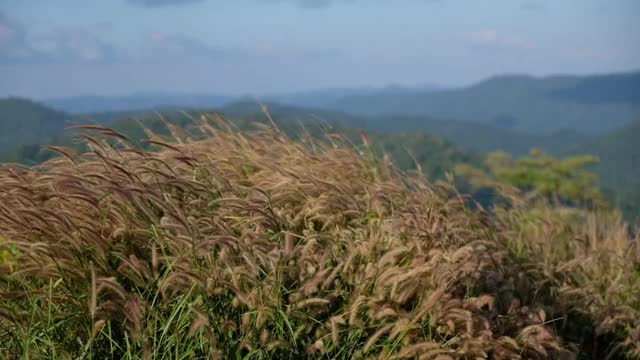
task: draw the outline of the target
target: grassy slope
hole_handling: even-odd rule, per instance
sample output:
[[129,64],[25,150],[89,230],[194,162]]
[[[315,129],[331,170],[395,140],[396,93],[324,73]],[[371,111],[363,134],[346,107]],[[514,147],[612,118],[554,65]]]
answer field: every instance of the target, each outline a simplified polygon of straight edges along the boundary
[[149,358],[154,357],[291,359],[424,358],[571,359],[573,352],[585,358],[640,356],[640,303],[631,295],[640,278],[632,273],[636,259],[623,227],[613,218],[586,214],[583,222],[570,220],[574,215],[548,208],[515,208],[495,223],[481,213],[470,213],[448,189],[404,176],[337,139],[334,146],[294,142],[274,132],[243,134],[216,129],[216,136],[201,142],[172,143],[173,149],[150,153],[113,151],[109,146],[96,147],[98,152],[69,160],[61,158],[35,169],[0,168],[0,232],[4,250],[0,269],[0,354],[6,358]]
[[[560,130],[572,129],[589,134],[601,134],[622,126],[640,114],[640,100],[627,94],[637,93],[640,86],[640,73],[632,73],[593,77],[560,77],[536,78],[525,76],[502,76],[493,78],[467,88],[430,93],[416,93],[393,96],[357,96],[347,97],[334,104],[334,108],[349,112],[365,114],[426,114],[442,118],[452,118],[469,122],[506,126],[515,130],[548,134]],[[612,91],[598,92],[599,87],[622,90],[626,96]],[[613,92],[619,96],[609,95]]]

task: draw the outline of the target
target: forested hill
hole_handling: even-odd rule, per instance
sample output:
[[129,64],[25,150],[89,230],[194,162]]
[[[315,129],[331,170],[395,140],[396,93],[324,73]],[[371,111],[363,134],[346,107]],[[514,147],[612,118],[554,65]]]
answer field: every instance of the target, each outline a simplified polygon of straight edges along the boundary
[[[367,127],[367,119],[342,113],[316,110],[268,103],[268,110],[282,131],[297,139],[303,132],[319,138],[326,133],[338,133],[344,135],[356,146],[364,146],[359,128],[365,128],[371,142],[372,150],[380,156],[384,153],[388,153],[399,168],[406,169],[414,169],[419,165],[430,179],[440,179],[453,169],[454,165],[461,163],[480,165],[482,158],[481,154],[471,151],[466,151],[450,142],[424,131],[408,131],[414,129],[398,127],[397,131],[389,133],[377,131],[375,127]],[[197,133],[195,126],[198,120],[193,120],[203,113],[220,113],[234,126],[242,130],[251,129],[255,122],[268,123],[260,105],[254,102],[238,102],[219,109],[202,109],[182,111],[168,111],[160,113],[153,111],[102,113],[76,116],[72,118],[74,123],[94,123],[103,124],[126,135],[136,142],[147,137],[144,127],[162,135],[170,135],[166,123],[174,124],[180,131],[192,134]],[[45,161],[56,154],[51,151],[42,149],[45,144],[72,146],[71,132],[64,132],[64,136],[56,136],[40,139],[30,140],[26,135],[29,129],[22,129],[13,133],[15,139],[20,139],[19,144],[0,154],[0,162],[17,162],[30,165]],[[59,135],[64,126],[54,133]]]
[[599,157],[598,173],[600,173],[603,181],[609,184],[613,187],[622,186],[627,186],[634,182],[640,183],[640,118],[628,126],[604,136],[595,139],[580,146],[573,151],[575,153],[589,153]]
[[640,72],[631,73],[580,77],[576,76],[556,76],[540,78],[528,76],[498,76],[466,88],[432,92],[416,92],[382,96],[370,95],[357,95],[345,97],[333,104],[331,108],[352,113],[373,115],[392,114],[428,115],[440,118],[453,118],[461,121],[495,125],[502,128],[535,133],[548,134],[563,130],[572,129],[585,134],[603,134],[621,127],[640,115]]
[[[441,178],[458,163],[480,164],[484,153],[502,149],[518,157],[533,148],[540,148],[556,154],[594,154],[602,160],[594,170],[600,175],[603,185],[629,214],[640,213],[640,191],[634,190],[640,188],[640,155],[640,120],[622,129],[600,137],[590,137],[573,131],[559,132],[552,135],[529,134],[485,124],[439,119],[424,115],[390,115],[370,116],[352,115],[347,113],[275,104],[266,104],[267,109],[283,130],[295,137],[305,130],[316,136],[328,131],[346,134],[355,144],[363,144],[358,129],[362,128],[368,133],[378,154],[389,153],[400,168],[409,169],[419,165],[431,179]],[[241,129],[249,128],[252,122],[266,122],[265,116],[259,103],[246,101],[233,103],[221,108],[180,111],[137,111],[71,116],[31,101],[20,99],[7,99],[0,102],[0,113],[2,117],[2,148],[0,152],[0,161],[36,164],[48,159],[55,154],[42,148],[44,144],[73,145],[68,133],[63,130],[68,125],[82,123],[101,123],[124,133],[136,140],[147,137],[141,124],[158,132],[166,132],[165,120],[187,131],[194,122],[193,118],[204,112],[219,112]]]
[[18,98],[6,98],[0,100],[0,152],[4,152],[10,150],[19,145],[33,143],[39,143],[48,141],[53,137],[63,132],[65,127],[69,124],[70,116],[63,112],[57,111],[43,105],[26,99]]
[[598,173],[605,188],[614,193],[617,201],[626,213],[633,218],[640,217],[640,118],[624,128],[586,143],[575,149],[571,153],[589,153],[598,157],[599,161],[594,170]]
[[60,98],[48,99],[44,101],[47,105],[60,110],[76,114],[82,114],[102,112],[122,112],[155,109],[159,109],[164,110],[177,108],[181,109],[199,107],[217,107],[231,100],[230,96],[172,93],[139,93],[125,96],[80,96]]

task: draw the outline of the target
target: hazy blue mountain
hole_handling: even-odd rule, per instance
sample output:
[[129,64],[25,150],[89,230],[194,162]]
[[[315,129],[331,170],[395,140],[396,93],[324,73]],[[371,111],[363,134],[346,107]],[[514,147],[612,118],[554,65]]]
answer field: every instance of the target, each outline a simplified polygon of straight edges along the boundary
[[370,96],[391,96],[405,94],[409,94],[417,91],[424,92],[432,92],[446,89],[442,86],[432,85],[414,86],[410,87],[397,85],[390,85],[385,87],[364,87],[342,88],[331,88],[279,94],[265,95],[259,98],[265,101],[304,107],[321,108],[329,107],[336,102],[348,96],[361,96],[365,95]]
[[[490,125],[435,118],[423,115],[390,115],[370,116],[354,115],[342,112],[314,109],[271,103],[265,103],[269,113],[281,126],[285,126],[284,131],[295,136],[303,130],[319,135],[324,131],[346,133],[357,143],[359,136],[358,128],[365,129],[376,147],[390,153],[401,168],[411,168],[415,158],[425,171],[432,176],[439,177],[456,162],[480,163],[481,153],[502,150],[521,156],[535,147],[560,155],[577,154],[592,154],[600,157],[601,163],[593,169],[600,175],[604,187],[611,191],[611,195],[629,216],[637,216],[640,212],[640,205],[637,200],[640,192],[640,119],[605,136],[596,137],[583,135],[574,131],[562,131],[548,135],[523,133]],[[53,144],[73,146],[69,132],[64,131],[66,126],[81,123],[98,123],[105,124],[138,140],[146,137],[141,124],[159,133],[166,131],[164,120],[170,121],[189,132],[194,123],[189,114],[195,115],[205,112],[217,112],[244,129],[252,122],[267,122],[260,105],[254,101],[234,102],[219,108],[190,109],[185,112],[173,110],[150,111],[109,112],[93,114],[69,115],[28,100],[20,99],[2,99],[0,103],[0,161],[19,162],[27,164],[35,164],[49,159],[54,153],[42,150],[44,145]]]
[[[92,95],[57,98],[42,100],[46,104],[54,108],[74,114],[83,113],[125,112],[147,110],[166,110],[177,109],[182,110],[196,108],[216,108],[232,101],[236,101],[244,97],[221,95],[192,94],[165,92],[149,92],[120,96],[102,96]],[[377,95],[381,96],[407,94],[417,91],[429,92],[444,89],[440,87],[427,85],[418,87],[407,87],[392,85],[383,88],[369,87],[339,88],[330,88],[288,93],[274,94],[246,97],[263,101],[307,107],[326,107],[347,96],[364,95]]]
[[[442,179],[447,171],[451,171],[455,164],[462,163],[481,164],[482,155],[471,151],[466,151],[448,141],[424,131],[410,131],[378,132],[373,129],[367,129],[367,133],[375,152],[381,156],[383,151],[390,155],[396,165],[403,169],[415,169],[417,163],[431,179]],[[146,128],[159,135],[170,136],[166,123],[171,123],[182,132],[195,139],[202,137],[197,128],[198,122],[193,120],[195,115],[205,112],[218,112],[239,129],[252,129],[255,122],[268,123],[259,105],[254,102],[242,102],[232,104],[221,109],[195,109],[182,112],[176,111],[159,113],[151,111],[135,113],[99,113],[97,118],[109,119],[109,127],[127,136],[133,143],[143,147],[150,146],[139,140],[147,138]],[[323,112],[277,104],[268,104],[269,110],[281,130],[297,140],[303,132],[322,139],[326,132],[343,134],[355,146],[363,146],[359,129],[349,124],[357,124],[356,117],[350,117],[346,114]],[[46,145],[63,145],[80,150],[84,149],[72,140],[73,134],[78,132],[68,132],[63,135],[32,143],[24,142],[10,151],[0,154],[0,162],[14,162],[31,165],[43,162],[58,154],[42,147]],[[88,117],[96,119],[96,114]]]
[[346,96],[328,107],[339,110],[358,114],[375,115],[405,114],[410,115],[427,115],[438,118],[451,118],[461,121],[492,125],[505,129],[542,134],[550,134],[559,131],[572,130],[586,134],[602,134],[620,128],[640,115],[640,103],[637,96],[640,85],[640,72],[592,76],[554,76],[540,78],[516,75],[494,77],[469,87],[433,92],[417,91],[410,93],[391,95],[360,95]]
[[640,71],[639,73],[625,74],[595,75],[581,80],[572,87],[565,88],[552,92],[550,95],[566,100],[584,104],[595,104],[612,103],[627,104],[636,106],[640,106]]
[[629,220],[640,219],[640,117],[636,120],[623,128],[606,135],[591,140],[574,149],[570,153],[584,153],[598,156],[600,161],[593,169],[600,177],[603,187],[609,191],[612,197],[625,213]]
[[596,166],[596,170],[600,175],[604,185],[611,188],[623,188],[634,187],[640,184],[640,117],[637,120],[622,128],[607,135],[596,138],[579,146],[572,151],[574,153],[586,153],[598,156],[601,162]]
[[218,107],[234,98],[230,96],[193,94],[173,93],[157,92],[159,93],[140,93],[123,96],[78,96],[43,100],[44,103],[51,107],[71,113],[85,113],[118,112],[145,110],[153,109],[158,110],[163,110],[175,108],[185,109],[186,108],[209,108]]
[[[560,153],[568,151],[593,138],[571,130],[559,131],[549,134],[530,134],[480,123],[463,122],[451,119],[436,118],[425,115],[353,115],[345,112],[299,107],[273,103],[266,103],[270,115],[277,119],[293,120],[302,124],[310,122],[340,123],[350,127],[357,127],[378,132],[397,133],[416,131],[421,132],[427,132],[447,140],[464,149],[485,152],[501,150],[509,152],[515,155],[525,155],[533,148],[540,148],[553,153]],[[247,117],[252,115],[255,119],[264,118],[259,103],[248,100],[228,104],[219,110],[223,114],[232,117]]]

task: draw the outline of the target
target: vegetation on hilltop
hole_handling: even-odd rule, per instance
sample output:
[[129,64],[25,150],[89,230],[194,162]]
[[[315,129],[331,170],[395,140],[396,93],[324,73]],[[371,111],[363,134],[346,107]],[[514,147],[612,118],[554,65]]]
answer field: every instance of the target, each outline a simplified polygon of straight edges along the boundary
[[162,151],[148,152],[131,145],[124,135],[95,127],[102,137],[86,139],[94,150],[79,156],[60,148],[65,155],[33,168],[0,165],[0,235],[3,251],[0,277],[0,352],[4,357],[53,358],[252,358],[271,359],[327,358],[336,359],[383,358],[465,359],[472,358],[514,359],[640,357],[640,303],[635,295],[640,287],[638,247],[614,210],[598,214],[537,199],[533,204],[515,188],[505,192],[513,205],[496,208],[495,216],[465,208],[465,199],[446,183],[429,184],[422,178],[402,174],[386,160],[378,161],[370,141],[364,139],[356,152],[345,138],[328,134],[327,142],[305,136],[294,142],[278,129],[240,133],[219,122],[204,121],[197,129],[207,139],[191,140],[172,127],[173,142],[149,134]]
[[557,205],[594,208],[607,206],[603,195],[600,190],[599,178],[593,173],[585,169],[597,163],[597,158],[583,155],[557,159],[539,150],[533,149],[529,156],[517,159],[513,159],[509,154],[502,152],[496,152],[489,155],[485,161],[489,170],[488,174],[466,164],[461,164],[456,166],[455,172],[465,177],[481,187],[497,187],[497,184],[505,184],[530,193],[529,197],[541,197],[544,201]]

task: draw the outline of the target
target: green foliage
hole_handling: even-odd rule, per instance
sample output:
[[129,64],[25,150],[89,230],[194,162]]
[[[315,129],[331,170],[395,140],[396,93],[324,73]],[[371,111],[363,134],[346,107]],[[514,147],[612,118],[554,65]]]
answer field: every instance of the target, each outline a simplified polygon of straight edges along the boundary
[[557,159],[541,150],[532,150],[529,156],[517,159],[512,158],[509,154],[502,152],[495,152],[487,156],[486,163],[489,170],[489,174],[467,166],[457,166],[456,172],[467,178],[478,187],[493,187],[501,189],[504,194],[512,195],[514,191],[508,192],[504,185],[515,188],[523,192],[541,196],[545,200],[558,204],[582,206],[604,206],[603,197],[599,185],[598,176],[584,169],[597,163],[597,158],[586,155],[575,156]]
[[640,182],[638,182],[629,186],[615,194],[608,196],[613,199],[625,216],[626,220],[632,224],[640,225]]
[[4,239],[5,238],[0,237],[0,269],[3,267],[9,267],[9,269],[12,269],[18,259],[20,255],[15,244],[11,243]]
[[530,156],[515,160],[505,153],[493,153],[488,156],[487,163],[492,172],[501,180],[526,191],[535,191],[548,198],[582,204],[601,200],[601,195],[599,190],[598,177],[594,174],[584,169],[598,162],[596,157],[583,155],[557,159],[539,150],[532,150]]

